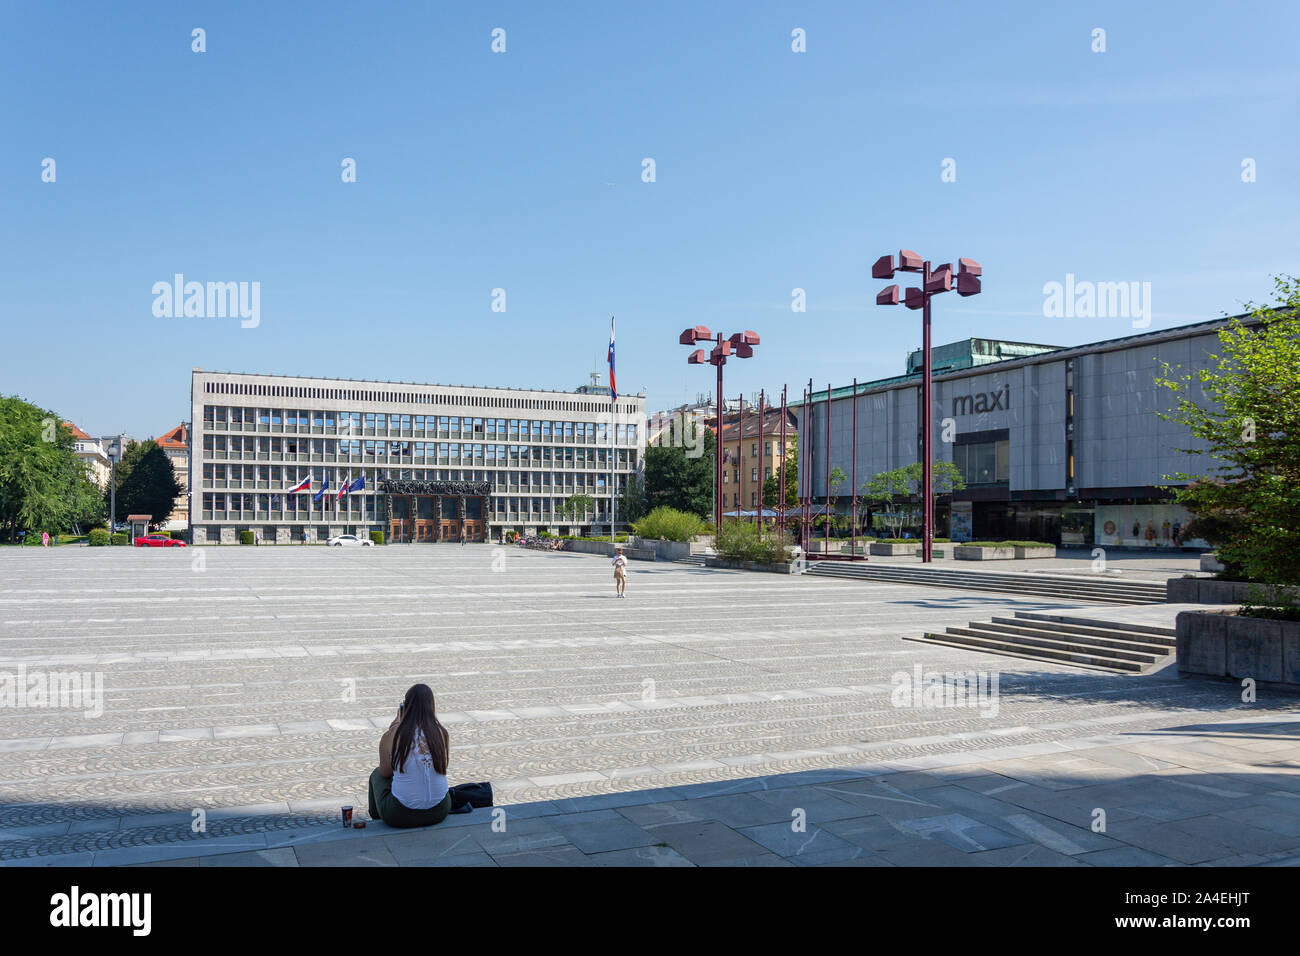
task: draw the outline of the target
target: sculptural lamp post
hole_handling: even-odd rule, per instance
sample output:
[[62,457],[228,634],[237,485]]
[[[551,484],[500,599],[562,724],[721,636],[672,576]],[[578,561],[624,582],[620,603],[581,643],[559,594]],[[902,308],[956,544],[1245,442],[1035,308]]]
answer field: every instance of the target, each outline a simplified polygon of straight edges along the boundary
[[761,343],[759,335],[752,331],[737,332],[727,338],[720,332],[715,335],[706,326],[697,326],[684,330],[679,337],[679,345],[693,345],[705,341],[715,342],[713,350],[697,349],[688,358],[688,364],[711,364],[717,368],[716,400],[717,404],[717,441],[715,445],[715,535],[721,533],[723,509],[722,476],[722,454],[724,406],[723,387],[723,369],[728,357],[749,358],[753,356],[753,347]]
[[[943,264],[932,270],[930,261],[909,250],[900,250],[896,261],[893,255],[882,256],[872,265],[872,278],[892,279],[896,272],[921,273],[921,288],[907,288],[902,303],[910,309],[923,311],[923,355],[921,413],[921,452],[923,467],[922,488],[923,498],[922,563],[930,563],[933,559],[934,515],[932,489],[933,446],[931,347],[931,323],[930,300],[932,296],[952,290],[954,272],[951,263]],[[974,259],[960,258],[956,278],[956,292],[966,298],[980,293],[982,268]],[[877,305],[897,305],[900,301],[899,285],[886,286],[876,297]]]

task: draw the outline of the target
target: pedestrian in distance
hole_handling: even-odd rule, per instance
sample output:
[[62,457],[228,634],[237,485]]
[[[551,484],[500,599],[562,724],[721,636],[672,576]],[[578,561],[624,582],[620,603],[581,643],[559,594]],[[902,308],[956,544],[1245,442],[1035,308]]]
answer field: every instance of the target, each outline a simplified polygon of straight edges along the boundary
[[613,560],[614,574],[616,586],[616,596],[619,598],[625,598],[627,559],[623,553],[623,548],[617,545],[615,555]]
[[50,537],[48,531],[42,531],[42,547],[49,547]]

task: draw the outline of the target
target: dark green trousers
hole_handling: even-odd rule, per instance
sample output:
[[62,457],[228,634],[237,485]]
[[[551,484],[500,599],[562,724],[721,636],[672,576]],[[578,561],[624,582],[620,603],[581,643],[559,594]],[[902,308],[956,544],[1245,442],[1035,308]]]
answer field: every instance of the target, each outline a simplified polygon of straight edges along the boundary
[[421,810],[406,808],[392,793],[392,780],[381,775],[377,768],[369,777],[369,814],[372,819],[378,819],[395,828],[410,828],[436,825],[444,820],[451,807],[450,792],[437,806]]

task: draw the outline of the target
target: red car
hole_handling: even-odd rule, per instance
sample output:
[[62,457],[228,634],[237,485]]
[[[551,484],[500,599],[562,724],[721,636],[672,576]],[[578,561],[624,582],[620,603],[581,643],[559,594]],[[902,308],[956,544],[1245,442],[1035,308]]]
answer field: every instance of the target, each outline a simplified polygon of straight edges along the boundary
[[174,539],[164,535],[158,534],[151,534],[143,537],[138,537],[134,539],[134,546],[139,547],[185,547],[186,543],[178,539]]

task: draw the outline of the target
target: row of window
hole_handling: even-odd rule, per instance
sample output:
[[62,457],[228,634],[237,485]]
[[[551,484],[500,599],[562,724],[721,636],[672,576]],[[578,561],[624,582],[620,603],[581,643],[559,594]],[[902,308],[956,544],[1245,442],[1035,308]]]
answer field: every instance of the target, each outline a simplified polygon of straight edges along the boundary
[[[779,441],[764,441],[762,452],[764,458],[772,458],[778,454],[783,456],[787,447]],[[749,457],[756,460],[760,455],[758,442],[751,442]],[[737,455],[733,443],[728,442],[723,445],[725,451],[733,458]]]
[[[532,463],[558,467],[564,466],[577,467],[606,465],[609,461],[609,449],[601,447],[569,447],[390,440],[284,437],[275,436],[204,435],[202,446],[205,459],[211,459],[215,454],[235,458],[274,455],[291,456],[320,455],[383,458],[401,457],[422,460],[437,459],[445,463],[468,460],[508,463],[512,465]],[[614,461],[621,467],[635,466],[636,456],[635,449],[616,448]]]
[[[481,395],[461,395],[438,393],[391,391],[369,388],[350,388],[208,381],[204,383],[204,393],[277,397],[429,405],[477,406],[483,407],[596,412],[608,410],[610,401],[584,401],[569,399],[528,399],[509,396]],[[635,402],[619,406],[618,411],[636,411]]]
[[[253,488],[258,483],[288,489],[309,477],[313,478],[312,493],[320,490],[320,482],[327,476],[330,480],[330,488],[337,492],[345,478],[365,477],[368,491],[375,491],[375,482],[390,477],[389,470],[366,469],[355,472],[328,468],[317,471],[300,466],[234,465],[209,464],[204,466],[202,476],[205,487],[211,487],[213,482],[230,482],[239,487],[246,483]],[[485,470],[479,471],[409,469],[392,473],[392,477],[412,478],[416,480],[459,480],[461,473],[476,476],[465,480],[489,481],[498,490],[520,488],[567,489],[605,493],[608,476],[602,473],[544,472]],[[626,476],[620,476],[619,488],[626,486]],[[299,493],[296,497],[310,497],[305,493]]]
[[[724,469],[722,475],[722,484],[739,483],[740,479],[740,469]],[[750,469],[749,481],[757,483],[759,479],[759,475],[758,468],[754,467]],[[773,469],[769,466],[764,468],[764,480],[771,477]]]
[[[205,492],[202,496],[202,520],[208,520],[262,515],[298,520],[349,519],[374,520],[378,514],[375,496],[355,495],[338,502],[326,498],[313,502],[310,496],[300,495],[295,496],[260,493]],[[498,516],[526,514],[567,515],[564,510],[566,499],[549,497],[493,496],[488,501],[489,513]],[[473,497],[466,499],[468,519],[481,517],[482,499]],[[594,507],[576,519],[593,515],[600,517],[608,514],[608,500],[594,502]],[[409,503],[403,501],[390,517],[409,518]],[[444,499],[444,517],[452,516],[457,503],[451,499]],[[432,518],[434,513],[429,509],[417,517]]]
[[[525,440],[609,441],[608,423],[412,415],[270,408],[235,407],[204,405],[204,420],[207,430],[220,430],[231,425],[261,425],[273,428],[329,428],[360,435],[365,430],[388,431],[408,431],[418,435],[434,432],[443,437],[457,436]],[[615,424],[614,439],[617,444],[636,444],[637,424]]]

